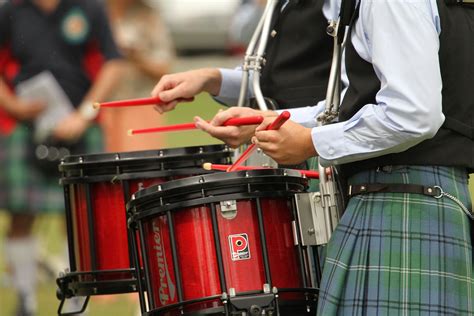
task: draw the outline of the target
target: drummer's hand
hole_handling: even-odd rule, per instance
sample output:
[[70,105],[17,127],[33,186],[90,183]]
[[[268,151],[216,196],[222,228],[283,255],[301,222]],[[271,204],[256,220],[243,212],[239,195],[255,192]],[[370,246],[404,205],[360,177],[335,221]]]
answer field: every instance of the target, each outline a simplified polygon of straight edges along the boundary
[[270,118],[266,118],[262,124],[256,128],[255,136],[251,139],[253,143],[260,148],[270,157],[280,164],[285,164],[289,165],[294,164],[298,164],[313,156],[317,156],[317,153],[313,145],[310,128],[306,128],[301,125],[289,120],[282,125],[279,130],[265,130],[268,125],[274,120]]
[[89,121],[87,120],[76,111],[72,113],[64,119],[55,127],[53,131],[53,135],[56,139],[64,141],[72,142],[78,140],[83,134],[89,125]]
[[45,110],[46,106],[45,102],[39,101],[26,101],[18,99],[14,99],[16,100],[12,103],[10,107],[6,108],[7,112],[11,115],[16,119],[20,121],[29,121],[34,119]]
[[185,99],[191,98],[202,92],[207,92],[213,95],[217,95],[219,93],[222,79],[219,69],[207,68],[166,75],[163,76],[154,88],[151,94],[154,97],[159,97],[163,103],[155,105],[155,109],[160,113],[162,113],[173,110],[178,103],[178,99],[186,98]]
[[236,118],[240,117],[261,115],[266,116],[276,116],[277,113],[269,111],[264,112],[246,107],[232,107],[224,111],[219,111],[213,119],[209,123],[199,117],[195,117],[196,127],[208,133],[212,136],[221,140],[233,148],[235,148],[243,144],[248,142],[253,135],[256,127],[255,125],[245,126],[222,126],[224,122],[231,118]]

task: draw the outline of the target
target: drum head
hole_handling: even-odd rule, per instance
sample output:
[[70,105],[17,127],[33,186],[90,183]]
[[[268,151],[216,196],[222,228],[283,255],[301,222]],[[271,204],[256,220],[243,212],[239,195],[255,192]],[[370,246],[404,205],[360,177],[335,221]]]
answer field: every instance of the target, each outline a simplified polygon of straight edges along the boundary
[[66,157],[62,160],[59,169],[63,176],[61,180],[62,183],[92,182],[114,180],[130,179],[152,177],[174,175],[190,175],[208,173],[200,167],[206,162],[221,164],[227,164],[231,162],[232,151],[226,145],[211,145],[207,146],[201,146],[153,150],[130,152],[81,155],[74,155]]

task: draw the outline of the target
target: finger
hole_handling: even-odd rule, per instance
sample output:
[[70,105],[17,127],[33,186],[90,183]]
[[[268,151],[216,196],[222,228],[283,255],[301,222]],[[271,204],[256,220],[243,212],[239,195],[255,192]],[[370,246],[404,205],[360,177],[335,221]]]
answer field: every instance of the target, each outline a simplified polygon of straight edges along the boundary
[[226,141],[224,140],[234,139],[238,138],[239,134],[239,132],[238,127],[232,126],[216,126],[206,121],[199,117],[195,117],[195,119],[196,127],[206,132],[212,136],[220,139]]
[[188,98],[193,96],[191,95],[187,95],[182,85],[177,85],[169,89],[165,89],[165,90],[159,93],[159,97],[162,101],[164,103],[169,103],[175,100],[182,98]]
[[256,132],[257,132],[266,130],[268,126],[272,123],[275,118],[273,117],[269,117],[271,118],[266,117],[262,123],[258,126],[257,125]]
[[177,106],[178,102],[179,101],[173,101],[169,103],[167,103],[162,105],[161,108],[164,111],[162,112],[167,112],[172,110]]
[[171,89],[172,87],[172,81],[168,75],[164,75],[155,86],[152,91],[151,94],[152,97],[155,97],[159,95],[162,91],[166,90],[165,86],[166,87],[168,87],[167,89]]
[[153,106],[154,110],[156,110],[159,114],[163,114],[164,112],[163,108],[162,110],[162,105],[155,105]]

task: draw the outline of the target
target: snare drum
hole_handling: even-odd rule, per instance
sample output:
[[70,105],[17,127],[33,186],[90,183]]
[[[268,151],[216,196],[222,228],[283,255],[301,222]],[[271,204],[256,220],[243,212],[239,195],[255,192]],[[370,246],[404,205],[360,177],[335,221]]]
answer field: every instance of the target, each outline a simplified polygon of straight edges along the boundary
[[265,169],[224,173],[217,173],[181,179],[149,187],[134,194],[127,206],[130,216],[130,228],[134,231],[135,243],[140,245],[140,251],[135,251],[136,260],[143,258],[143,271],[138,271],[146,284],[147,292],[140,288],[140,299],[143,315],[250,315],[261,315],[264,309],[266,315],[311,315],[315,313],[317,292],[310,275],[310,260],[297,232],[299,228],[295,206],[295,195],[307,191],[307,180],[296,171],[281,169]]
[[59,167],[62,174],[61,183],[64,187],[69,254],[70,258],[70,271],[58,279],[59,293],[64,303],[64,297],[124,293],[136,291],[137,285],[127,229],[126,205],[132,193],[149,186],[184,177],[206,173],[201,167],[204,162],[229,163],[233,154],[226,146],[220,145],[118,153],[113,153],[69,156],[62,161]]

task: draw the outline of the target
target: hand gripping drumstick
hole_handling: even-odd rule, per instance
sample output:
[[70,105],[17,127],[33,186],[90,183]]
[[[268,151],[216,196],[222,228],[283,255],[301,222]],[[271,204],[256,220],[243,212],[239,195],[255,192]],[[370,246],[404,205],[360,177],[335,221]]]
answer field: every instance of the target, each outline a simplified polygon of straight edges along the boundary
[[[128,135],[133,135],[146,133],[161,132],[181,131],[184,130],[196,129],[195,123],[186,123],[180,124],[151,128],[141,129],[132,129],[128,131]],[[250,117],[231,118],[227,120],[223,123],[223,126],[234,126],[253,125],[257,125],[262,123],[264,119],[263,116],[248,116]]]
[[[250,155],[251,155],[256,148],[256,144],[251,144],[241,155],[227,170],[227,172],[229,172],[233,171],[246,160],[247,160]],[[284,111],[265,129],[268,130],[277,130],[290,118],[290,114],[288,111]]]
[[[116,107],[137,106],[148,105],[163,104],[162,100],[158,97],[152,97],[150,98],[141,98],[137,99],[123,100],[107,102],[101,102],[103,103],[97,102],[93,103],[93,107],[94,109],[98,109],[102,107]],[[194,97],[190,98],[180,98],[175,100],[175,101],[182,102],[190,102],[194,100]]]
[[[226,171],[228,170],[230,166],[228,165],[218,164],[208,163],[204,163],[202,167],[206,170],[215,170]],[[295,169],[291,169],[297,171],[303,176],[307,178],[318,179],[319,179],[319,172],[317,171],[305,170]],[[237,171],[246,170],[252,170],[273,169],[269,167],[247,166],[238,166],[234,169]]]

